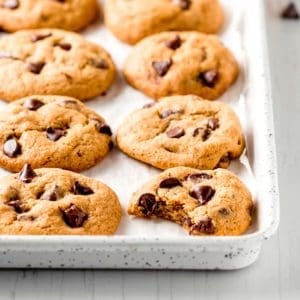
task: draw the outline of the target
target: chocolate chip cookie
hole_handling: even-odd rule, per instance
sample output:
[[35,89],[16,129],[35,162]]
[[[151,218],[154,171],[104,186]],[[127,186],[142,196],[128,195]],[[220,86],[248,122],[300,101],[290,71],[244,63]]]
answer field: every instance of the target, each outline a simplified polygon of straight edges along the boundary
[[73,98],[62,96],[33,96],[10,103],[0,111],[0,166],[8,170],[15,172],[19,171],[25,163],[30,163],[34,168],[43,167],[57,167],[77,171],[81,171],[94,165],[108,154],[113,145],[111,138],[112,134],[111,130],[103,118],[77,100]]
[[180,225],[192,235],[239,235],[245,232],[249,227],[251,223],[251,213],[253,204],[251,195],[247,187],[231,172],[221,169],[210,171],[202,171],[195,169],[183,167],[177,167],[165,171],[145,185],[134,194],[128,208],[128,213],[139,217],[156,218],[162,218],[175,222]]
[[147,38],[143,40],[134,47],[125,64],[124,69],[124,74],[129,84],[151,97],[156,99],[165,96],[194,94],[210,100],[217,99],[234,83],[238,76],[239,72],[239,66],[233,55],[222,43],[216,36],[203,34],[196,32],[164,32]]
[[12,32],[24,29],[53,28],[59,28],[73,31],[77,31],[85,27],[95,20],[98,15],[99,9],[97,0],[19,0],[0,0],[0,27],[6,31]]
[[116,195],[108,186],[95,180],[72,172],[59,169],[39,169],[33,170],[29,165],[25,165],[19,174],[10,175],[0,179],[0,234],[41,234],[46,235],[51,234],[66,235],[109,235],[114,234],[119,224],[121,217],[121,209],[120,204]]
[[105,2],[105,23],[109,28],[118,38],[127,43],[134,44],[143,38],[150,35],[164,31],[173,30],[193,30],[208,33],[215,33],[220,30],[224,22],[224,15],[223,10],[218,0],[130,0],[110,0]]
[[108,90],[114,80],[116,73],[115,67],[109,54],[101,47],[88,41],[79,35],[75,33],[52,29],[43,29],[39,30],[27,30],[19,32],[0,38],[0,98],[7,101],[11,101],[20,98],[36,94],[57,95],[64,95],[74,97],[81,100],[89,99],[99,95]]
[[239,157],[244,150],[245,144],[240,123],[234,111],[227,105],[223,103],[204,100],[196,96],[173,96],[162,99],[154,105],[140,109],[132,113],[123,121],[118,130],[117,135],[117,142],[120,149],[131,157],[161,169],[166,169],[172,167],[181,166],[194,167],[200,169],[228,168],[231,160]]

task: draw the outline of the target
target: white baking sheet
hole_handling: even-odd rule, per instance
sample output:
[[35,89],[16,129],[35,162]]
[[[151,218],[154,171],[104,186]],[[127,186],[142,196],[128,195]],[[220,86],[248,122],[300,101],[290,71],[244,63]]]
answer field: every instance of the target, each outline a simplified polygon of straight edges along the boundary
[[[164,220],[152,221],[135,218],[127,215],[126,208],[132,194],[136,190],[153,176],[159,173],[160,171],[128,157],[117,149],[114,149],[111,154],[100,163],[88,171],[83,172],[83,174],[97,179],[109,185],[118,195],[123,208],[123,217],[117,233],[119,235],[144,236],[186,236],[187,234],[180,226]],[[105,27],[100,21],[81,33],[88,39],[104,47],[112,56],[120,72],[116,81],[105,97],[99,97],[85,103],[90,107],[104,117],[115,132],[124,117],[134,110],[141,107],[146,103],[151,101],[151,99],[130,87],[123,79],[120,71],[127,56],[130,51],[131,47],[120,42]],[[242,40],[243,28],[243,8],[245,5],[244,1],[236,0],[223,0],[222,3],[226,11],[226,24],[220,36],[226,46],[230,48],[235,55],[241,65],[242,73],[235,85],[221,98],[221,101],[228,103],[237,113],[240,118],[247,139],[251,135],[252,129],[251,125],[247,120],[247,114],[245,108],[245,101],[251,101],[242,94],[247,86],[247,64],[245,60],[245,53]],[[256,197],[255,180],[251,172],[248,161],[247,156],[245,154],[239,161],[234,161],[229,168],[242,179],[250,189],[255,199]],[[257,225],[254,223],[248,232],[253,232]],[[0,176],[6,174],[5,170],[0,170]],[[4,102],[0,102],[0,107],[6,105]]]

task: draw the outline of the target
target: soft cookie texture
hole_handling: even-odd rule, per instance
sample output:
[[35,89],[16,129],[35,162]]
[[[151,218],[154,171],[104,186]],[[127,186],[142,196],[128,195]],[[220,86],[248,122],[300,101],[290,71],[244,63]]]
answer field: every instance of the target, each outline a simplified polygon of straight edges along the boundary
[[207,35],[196,32],[164,32],[144,39],[134,47],[126,61],[124,67],[124,75],[130,85],[151,97],[156,99],[164,96],[194,94],[210,100],[217,99],[234,83],[238,76],[239,72],[239,67],[237,62],[232,54],[222,43],[217,36],[211,35]]
[[149,105],[132,113],[122,122],[117,132],[117,142],[120,149],[131,157],[161,169],[166,169],[172,167],[181,166],[194,167],[200,169],[228,168],[231,160],[239,157],[244,150],[245,144],[240,122],[232,109],[224,103],[207,101],[195,96],[175,96],[164,98],[160,102]]
[[111,138],[112,133],[110,128],[103,118],[77,100],[73,98],[62,96],[33,96],[10,103],[0,111],[0,166],[10,171],[17,172],[22,168],[25,163],[30,163],[34,168],[45,167],[57,167],[77,171],[81,171],[94,165],[108,154],[113,145]]
[[90,99],[107,91],[115,79],[116,73],[115,67],[109,54],[101,47],[86,40],[78,34],[60,30],[48,29],[42,29],[40,30],[26,30],[2,37],[0,41],[0,98],[7,101],[12,101],[17,99],[35,94],[57,95],[66,95],[82,100]]
[[118,38],[127,43],[134,44],[143,38],[150,35],[164,31],[173,30],[193,30],[208,33],[217,33],[221,28],[224,21],[224,15],[223,10],[218,0],[130,0],[110,0],[105,2],[105,20],[106,24],[110,29]]
[[97,0],[0,0],[0,27],[6,31],[12,32],[24,29],[53,28],[59,28],[72,31],[77,31],[82,29],[95,20],[98,15],[99,11]]
[[253,204],[251,194],[245,185],[232,173],[226,170],[220,169],[212,171],[202,171],[195,169],[183,167],[177,167],[165,171],[153,179],[134,194],[128,208],[128,213],[139,217],[156,218],[162,218],[175,222],[183,227],[192,235],[239,235],[245,232],[249,227],[251,223],[251,213]]
[[109,235],[114,234],[119,224],[121,217],[121,209],[120,204],[116,195],[109,187],[95,180],[72,172],[59,169],[46,169],[48,168],[33,170],[29,165],[25,165],[19,174],[10,175],[0,179],[0,234],[21,234],[46,235],[50,234],[73,235]]

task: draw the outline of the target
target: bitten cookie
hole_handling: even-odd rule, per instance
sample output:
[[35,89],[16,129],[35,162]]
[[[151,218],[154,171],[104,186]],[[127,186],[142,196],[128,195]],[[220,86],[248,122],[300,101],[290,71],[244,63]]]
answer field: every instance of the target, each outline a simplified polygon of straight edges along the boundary
[[19,174],[10,175],[0,179],[0,234],[21,234],[46,235],[50,234],[65,235],[110,235],[115,233],[119,224],[121,217],[121,209],[120,204],[116,195],[108,186],[95,180],[72,172],[59,169],[39,169],[33,170],[29,165],[25,165]]
[[234,111],[226,104],[219,102],[212,102],[204,100],[196,96],[174,96],[161,99],[161,101],[151,106],[147,106],[132,113],[125,119],[119,127],[117,134],[117,142],[120,149],[131,157],[161,169],[166,169],[172,167],[181,166],[194,167],[200,169],[212,169],[220,167],[225,168],[229,166],[231,160],[239,157],[244,150],[245,144],[240,123]]
[[60,30],[48,29],[34,30],[22,31],[9,35],[5,36],[0,39],[0,98],[7,101],[11,101],[20,98],[36,94],[57,95],[66,95],[82,100],[93,98],[108,90],[114,80],[116,73],[115,67],[109,54],[101,47],[88,41],[78,34]]
[[135,46],[126,61],[124,67],[124,75],[129,84],[151,97],[156,99],[164,96],[194,94],[210,100],[217,99],[234,83],[238,76],[239,72],[239,67],[237,62],[232,54],[222,43],[216,36],[203,34],[196,32],[165,32],[147,38],[143,40]]
[[218,0],[133,0],[129,1],[125,0],[110,0],[105,2],[105,23],[109,28],[118,38],[127,43],[134,44],[143,38],[150,35],[164,31],[173,30],[194,30],[206,33],[215,33],[220,30],[224,22],[224,15],[223,10]]
[[251,213],[253,204],[251,194],[245,185],[232,173],[226,170],[220,169],[212,171],[200,171],[196,169],[181,167],[177,167],[165,171],[145,185],[133,195],[128,210],[129,214],[141,217],[156,218],[162,218],[175,222],[183,227],[192,235],[239,235],[245,232],[251,224]]
[[82,29],[91,23],[98,16],[99,10],[98,4],[96,0],[17,0],[0,0],[0,27],[6,31],[12,32],[24,29],[51,28],[59,28],[67,30],[76,31]]
[[0,111],[0,166],[8,170],[15,172],[19,171],[25,163],[30,163],[34,168],[43,167],[57,167],[77,171],[81,171],[92,166],[105,157],[113,146],[111,138],[112,133],[110,128],[103,118],[77,100],[73,98],[62,96],[33,96],[10,103]]

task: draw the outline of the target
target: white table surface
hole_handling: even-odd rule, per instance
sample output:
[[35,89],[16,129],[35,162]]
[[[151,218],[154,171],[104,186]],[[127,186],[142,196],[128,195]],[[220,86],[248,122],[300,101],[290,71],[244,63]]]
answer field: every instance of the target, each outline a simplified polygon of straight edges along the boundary
[[300,164],[300,21],[282,21],[276,16],[279,7],[285,0],[273,1],[269,1],[268,31],[275,116],[279,176],[281,196],[281,222],[278,234],[269,241],[265,243],[259,261],[247,269],[227,272],[169,271],[18,271],[0,271],[0,299],[28,299],[32,300],[45,299],[82,299],[86,300],[95,299],[144,299],[177,299],[181,300],[190,299],[225,299],[236,300],[282,299],[287,300],[300,298],[300,198],[299,194]]

